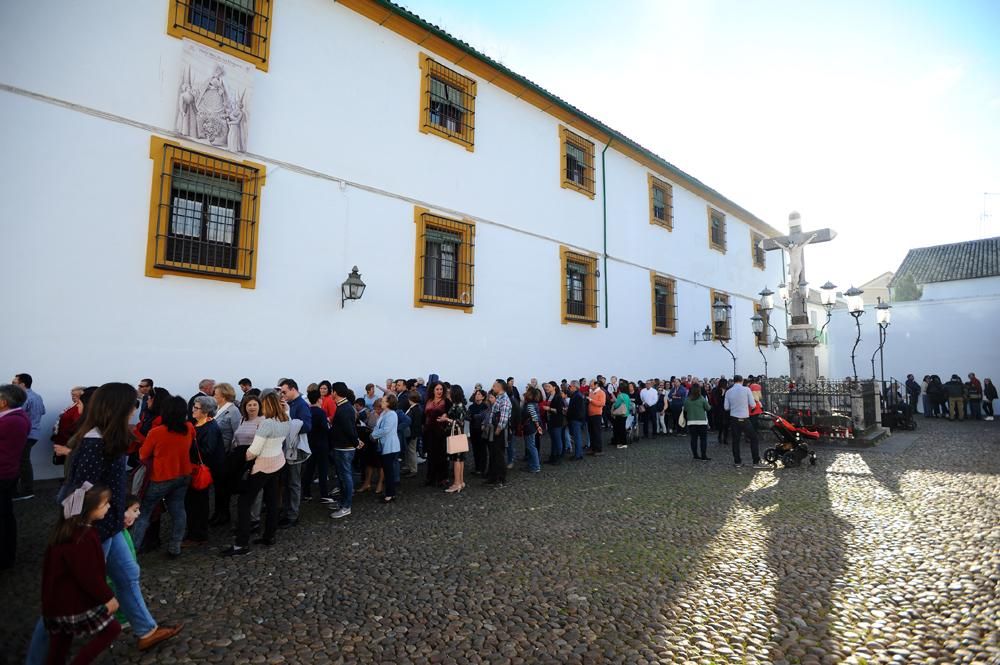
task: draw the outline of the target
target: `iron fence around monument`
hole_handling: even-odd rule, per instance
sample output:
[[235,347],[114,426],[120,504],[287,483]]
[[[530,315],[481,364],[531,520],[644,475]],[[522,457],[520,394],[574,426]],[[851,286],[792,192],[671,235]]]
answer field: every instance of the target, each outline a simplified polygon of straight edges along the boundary
[[762,405],[764,410],[777,415],[797,425],[815,428],[823,435],[832,438],[849,438],[853,436],[853,406],[852,393],[856,396],[861,386],[853,381],[832,381],[822,380],[808,384],[797,384],[785,379],[770,379],[762,384]]

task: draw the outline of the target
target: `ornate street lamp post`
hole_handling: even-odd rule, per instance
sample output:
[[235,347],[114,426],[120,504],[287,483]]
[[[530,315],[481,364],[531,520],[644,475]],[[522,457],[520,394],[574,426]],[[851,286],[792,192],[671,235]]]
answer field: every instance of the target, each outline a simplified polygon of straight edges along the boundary
[[[718,324],[724,324],[726,332],[730,334],[730,323],[732,306],[724,302],[720,299],[716,299],[712,307],[712,315],[716,330],[720,329]],[[726,344],[730,337],[721,335],[716,333],[715,337],[719,340],[722,346],[730,355],[733,361],[733,374],[735,377],[736,371],[736,358],[733,352]]]
[[768,365],[766,357],[763,350],[763,345],[760,344],[761,337],[764,332],[764,319],[759,314],[755,314],[751,319],[752,327],[754,333],[758,341],[758,350],[763,359],[764,367],[765,385],[767,384],[768,372]]
[[864,314],[863,290],[857,288],[852,285],[844,294],[849,313],[855,319],[857,330],[857,336],[851,354],[852,366],[855,384],[857,381],[857,374],[855,357],[855,353],[861,337],[860,317]]
[[887,329],[891,321],[891,305],[882,301],[879,296],[876,308],[876,323],[879,328],[879,345],[878,350],[880,361],[881,387],[884,394],[886,389],[884,371],[884,346],[887,335]]

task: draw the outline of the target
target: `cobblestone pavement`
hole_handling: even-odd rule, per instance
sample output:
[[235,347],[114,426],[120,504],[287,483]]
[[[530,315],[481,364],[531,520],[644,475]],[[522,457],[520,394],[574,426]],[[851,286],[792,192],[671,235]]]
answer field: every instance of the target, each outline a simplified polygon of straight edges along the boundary
[[[352,517],[334,522],[324,507],[305,504],[300,526],[279,532],[279,545],[235,560],[220,558],[207,548],[171,561],[158,551],[141,557],[146,598],[158,621],[185,623],[182,635],[142,655],[127,632],[114,647],[118,663],[785,663],[1000,663],[1000,462],[1000,423],[949,423],[919,419],[920,430],[878,449],[821,449],[818,466],[772,472],[732,468],[729,453],[711,443],[712,463],[692,462],[684,439],[664,438],[531,474],[514,470],[509,488],[491,491],[474,479],[464,493],[452,497],[408,479],[399,502],[383,507],[369,494],[357,496]],[[42,547],[51,516],[46,498],[17,504],[23,556],[14,571],[0,578],[0,653],[20,663],[37,608]],[[213,547],[229,543],[227,528],[213,532]]]

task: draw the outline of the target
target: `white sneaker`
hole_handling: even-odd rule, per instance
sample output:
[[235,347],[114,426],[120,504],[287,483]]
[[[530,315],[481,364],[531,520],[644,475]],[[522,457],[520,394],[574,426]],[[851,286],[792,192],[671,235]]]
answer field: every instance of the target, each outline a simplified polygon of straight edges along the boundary
[[331,513],[330,517],[334,519],[339,519],[351,515],[351,508],[341,508]]
[[617,445],[617,449],[627,449],[628,447],[628,445],[623,444],[621,445]]

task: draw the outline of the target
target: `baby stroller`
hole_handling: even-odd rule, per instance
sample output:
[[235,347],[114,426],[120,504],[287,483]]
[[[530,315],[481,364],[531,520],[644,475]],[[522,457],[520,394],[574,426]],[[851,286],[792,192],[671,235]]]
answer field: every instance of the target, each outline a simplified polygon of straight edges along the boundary
[[804,459],[808,457],[810,465],[816,465],[816,453],[810,449],[806,441],[819,439],[821,435],[817,431],[796,425],[773,413],[766,412],[763,414],[772,420],[771,430],[776,436],[778,443],[775,447],[769,448],[764,451],[764,460],[774,467],[780,461],[785,468],[799,466]]

